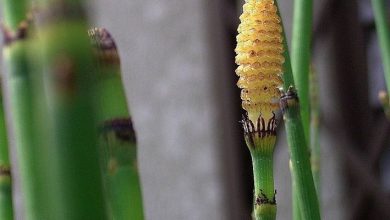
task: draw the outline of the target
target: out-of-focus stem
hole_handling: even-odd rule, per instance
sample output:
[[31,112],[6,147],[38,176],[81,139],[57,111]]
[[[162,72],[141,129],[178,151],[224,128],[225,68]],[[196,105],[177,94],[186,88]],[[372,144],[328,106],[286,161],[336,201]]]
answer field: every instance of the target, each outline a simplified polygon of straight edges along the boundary
[[300,100],[300,105],[302,121],[304,129],[306,139],[309,140],[310,134],[310,108],[309,85],[309,78],[311,54],[312,18],[312,14],[313,6],[312,0],[294,0],[294,10],[293,23],[292,38],[291,61],[294,77],[294,81],[296,82],[296,86]]
[[95,52],[97,59],[97,68],[96,73],[98,78],[97,83],[96,96],[97,98],[96,109],[98,109],[98,121],[100,128],[101,159],[109,205],[111,208],[112,215],[115,220],[140,220],[144,219],[141,187],[137,164],[137,160],[136,137],[129,111],[127,106],[127,102],[121,76],[120,60],[116,45],[113,39],[107,30],[100,28],[94,28],[89,31],[89,34],[95,47]]
[[31,73],[28,54],[30,39],[30,28],[29,3],[25,0],[3,0],[4,23],[2,27],[4,43],[4,47],[3,51],[4,57],[4,62],[7,67],[6,77],[9,90],[10,109],[12,113],[12,125],[21,178],[21,183],[23,195],[25,211],[25,219],[40,219],[40,214],[41,198],[39,194],[37,176],[37,164],[39,161],[37,158],[37,152],[34,146],[34,137],[32,124],[33,116]]
[[[296,84],[296,86],[300,100],[300,108],[305,137],[308,144],[310,143],[310,115],[309,82],[309,68],[311,56],[311,41],[313,4],[311,0],[294,0],[294,13],[293,20],[292,39],[291,60],[294,77]],[[293,220],[300,220],[299,207],[297,203],[296,187],[292,186],[293,210]]]
[[320,219],[319,205],[312,174],[308,148],[304,136],[302,123],[300,117],[298,96],[293,87],[290,87],[288,91],[282,95],[280,102],[284,117],[287,134],[287,138],[290,150],[292,173],[293,182],[296,184],[297,198],[301,217],[305,220],[316,220]]
[[37,42],[42,52],[40,61],[43,68],[44,89],[47,105],[45,122],[48,127],[46,134],[47,142],[45,161],[47,173],[47,192],[49,196],[50,219],[63,220],[83,220],[88,219],[101,220],[108,219],[104,197],[103,182],[99,160],[94,99],[94,91],[96,79],[92,49],[87,33],[87,19],[84,5],[87,1],[77,0],[40,0],[38,5],[39,11],[38,16],[38,35]]
[[315,220],[320,219],[320,215],[319,206],[311,170],[309,152],[300,114],[298,95],[294,88],[294,81],[286,36],[284,32],[283,33],[285,49],[284,56],[286,60],[283,66],[284,70],[283,78],[284,82],[283,89],[288,92],[283,94],[280,101],[284,116],[285,124],[290,152],[292,171],[292,177],[296,184],[297,192],[298,204],[301,214],[302,219],[309,220]]
[[252,160],[254,179],[254,215],[257,220],[275,220],[276,216],[276,193],[274,188],[273,165],[273,154],[276,141],[276,134],[275,130],[276,126],[276,121],[274,117],[268,122],[268,126],[260,116],[258,120],[259,127],[254,126],[254,123],[244,116],[243,122],[245,139],[251,154]]

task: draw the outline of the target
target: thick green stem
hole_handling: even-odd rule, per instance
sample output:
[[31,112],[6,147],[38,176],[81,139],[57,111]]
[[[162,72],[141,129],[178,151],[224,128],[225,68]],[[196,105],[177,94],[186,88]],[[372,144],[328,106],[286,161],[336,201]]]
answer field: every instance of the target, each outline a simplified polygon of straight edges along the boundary
[[102,165],[109,205],[111,209],[112,215],[115,220],[140,220],[144,219],[141,187],[137,164],[137,153],[135,136],[129,111],[127,105],[127,101],[121,77],[121,72],[119,55],[114,40],[105,29],[96,28],[89,31],[90,36],[96,48],[95,53],[97,56],[97,68],[96,72],[98,77],[96,93],[98,114],[98,122],[101,126],[100,137]]
[[4,23],[5,27],[9,28],[14,31],[17,29],[22,21],[26,20],[26,16],[28,11],[29,6],[28,5],[27,0],[3,0],[3,5],[2,3],[4,18]]
[[39,173],[37,167],[39,162],[37,150],[34,144],[33,114],[31,74],[31,70],[29,62],[30,30],[30,23],[28,14],[29,10],[29,5],[27,1],[23,0],[3,0],[4,20],[3,32],[4,38],[4,47],[3,51],[5,64],[7,65],[7,73],[8,77],[6,77],[9,90],[10,109],[12,113],[12,126],[15,139],[15,143],[19,166],[21,177],[21,183],[23,195],[25,211],[25,219],[42,219],[41,213],[42,202],[39,191],[38,177]]
[[0,90],[0,219],[5,220],[12,220],[13,218],[12,190],[11,177],[10,166],[8,146],[8,142],[6,126],[5,119],[3,101],[2,94]]
[[294,173],[291,165],[291,160],[290,163],[290,168],[292,183],[292,214],[293,220],[297,220],[302,219],[300,210],[299,205],[299,199],[297,189],[297,185],[295,181],[295,178],[292,176],[293,174]]
[[379,40],[380,48],[382,56],[382,61],[383,63],[386,82],[388,93],[390,93],[390,38],[390,31],[388,21],[387,9],[386,4],[384,0],[372,0],[372,4],[374,12],[376,26]]
[[244,118],[245,139],[251,154],[252,160],[254,179],[254,215],[257,220],[275,220],[276,216],[276,193],[274,188],[273,165],[273,155],[276,139],[276,134],[273,129],[267,131],[259,129],[254,129],[253,124],[248,118]]
[[102,177],[99,160],[94,99],[94,88],[96,80],[92,50],[87,33],[87,21],[84,8],[84,1],[66,0],[48,0],[40,1],[39,10],[39,37],[35,43],[41,47],[41,62],[43,68],[44,90],[48,108],[45,110],[47,129],[46,155],[51,155],[45,158],[47,166],[47,192],[49,196],[50,219],[63,220],[77,220],[92,219],[101,220],[108,219],[105,203]]

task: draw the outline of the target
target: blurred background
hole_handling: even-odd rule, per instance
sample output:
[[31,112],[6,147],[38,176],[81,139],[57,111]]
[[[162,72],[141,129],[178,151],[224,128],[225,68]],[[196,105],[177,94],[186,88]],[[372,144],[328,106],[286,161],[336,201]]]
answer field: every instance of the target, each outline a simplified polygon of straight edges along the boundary
[[[252,171],[249,152],[243,140],[243,133],[239,122],[242,112],[234,60],[235,37],[243,2],[239,0],[94,0],[90,5],[93,24],[108,29],[116,39],[122,60],[123,76],[139,142],[139,158],[147,220],[249,220],[252,207]],[[390,219],[390,125],[384,115],[377,97],[379,91],[385,89],[385,85],[370,1],[366,0],[320,0],[315,2],[315,15],[313,31],[313,64],[318,73],[320,91],[321,113],[321,202],[323,219],[335,220],[348,219]],[[279,139],[275,154],[275,178],[278,208],[277,219],[291,219],[291,183],[288,165],[289,157],[282,123],[279,127]],[[279,1],[288,37],[290,37],[293,1]],[[23,208],[18,182],[18,173],[14,166],[16,204],[19,218]]]

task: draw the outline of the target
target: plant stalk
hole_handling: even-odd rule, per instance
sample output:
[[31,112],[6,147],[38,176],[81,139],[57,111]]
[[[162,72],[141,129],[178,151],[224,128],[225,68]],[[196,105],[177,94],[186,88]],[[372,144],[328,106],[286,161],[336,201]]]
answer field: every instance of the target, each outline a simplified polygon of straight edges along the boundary
[[[311,43],[312,21],[312,16],[313,5],[312,0],[294,0],[294,14],[293,19],[292,42],[291,59],[293,72],[300,101],[300,106],[301,114],[305,137],[308,144],[310,143],[310,110],[309,87],[309,70],[311,55]],[[299,206],[297,199],[296,184],[293,184],[292,190],[293,206],[293,220],[301,220]]]
[[285,62],[283,66],[284,70],[283,79],[284,80],[283,85],[284,91],[288,91],[281,97],[281,106],[284,116],[287,137],[290,153],[292,172],[293,170],[292,177],[296,184],[297,192],[298,204],[301,214],[302,219],[307,220],[316,220],[320,219],[320,214],[318,200],[314,184],[310,163],[310,159],[308,149],[308,144],[306,140],[303,125],[301,120],[298,95],[294,89],[294,85],[295,87],[287,40],[284,30],[283,32],[285,53],[284,51]]
[[108,202],[111,209],[111,214],[115,220],[140,220],[144,219],[141,187],[137,164],[136,136],[133,127],[121,76],[120,60],[115,41],[107,30],[100,28],[94,28],[89,31],[89,34],[95,47],[95,53],[97,57],[97,68],[96,72],[98,77],[96,93],[97,100],[96,107],[98,110],[98,122],[100,126],[100,131],[101,159]]
[[38,152],[35,146],[35,142],[33,124],[33,103],[31,78],[32,78],[29,60],[29,56],[31,28],[31,18],[29,14],[30,3],[25,0],[3,0],[4,20],[3,31],[4,47],[3,51],[4,57],[4,61],[7,67],[7,73],[6,81],[9,91],[10,108],[12,115],[12,126],[21,177],[21,183],[23,195],[23,200],[25,212],[25,219],[42,219],[42,200],[39,188],[39,176],[38,165],[40,161],[38,158]]
[[320,219],[319,205],[317,195],[314,184],[309,155],[309,151],[304,136],[302,123],[300,118],[300,114],[298,96],[293,87],[290,88],[282,97],[280,102],[284,117],[287,134],[287,139],[289,144],[292,170],[292,178],[296,185],[296,188],[299,208],[302,219],[307,220],[316,220]]
[[46,115],[47,133],[46,150],[45,155],[51,155],[45,158],[48,172],[47,187],[50,204],[50,219],[63,220],[79,220],[90,219],[103,220],[108,219],[103,187],[103,181],[99,162],[98,141],[96,130],[96,117],[94,107],[94,89],[96,78],[92,48],[87,33],[88,24],[84,4],[87,2],[80,0],[40,0],[38,7],[40,11],[38,15],[39,22],[38,37],[36,44],[42,49],[41,62],[43,70],[44,95],[48,108],[44,111]]
[[309,78],[311,54],[311,47],[312,25],[312,17],[313,5],[312,0],[294,0],[294,10],[293,23],[292,38],[291,61],[293,72],[294,79],[296,83],[296,87],[300,100],[300,105],[302,121],[304,129],[305,136],[308,141],[310,137],[310,107],[309,84]]
[[12,192],[12,184],[10,164],[9,158],[8,141],[4,109],[2,92],[0,90],[0,150],[0,219],[5,220],[13,220],[13,213]]
[[[276,126],[276,120],[272,117],[268,123],[268,130],[265,129],[265,123],[259,127],[255,127],[253,122],[246,116],[244,116],[243,123],[245,140],[251,154],[252,160],[254,179],[254,215],[257,220],[275,220],[276,216],[276,192],[274,188],[273,165],[273,156],[276,140],[276,134],[275,130]],[[260,116],[257,123],[264,121]]]

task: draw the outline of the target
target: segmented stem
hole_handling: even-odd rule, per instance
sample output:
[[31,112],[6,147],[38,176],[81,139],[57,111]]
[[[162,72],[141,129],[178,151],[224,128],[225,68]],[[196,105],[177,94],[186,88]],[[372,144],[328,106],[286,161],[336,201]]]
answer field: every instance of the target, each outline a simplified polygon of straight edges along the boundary
[[45,112],[48,126],[47,133],[46,152],[50,157],[46,158],[46,164],[51,165],[45,169],[48,171],[47,188],[50,202],[49,207],[50,219],[63,220],[73,219],[77,220],[92,219],[100,220],[108,219],[103,187],[103,180],[100,167],[99,158],[94,97],[96,77],[93,73],[94,69],[94,62],[92,48],[87,33],[87,19],[84,5],[87,1],[77,0],[40,0],[38,5],[39,11],[38,17],[39,21],[38,30],[39,37],[35,43],[40,46],[42,52],[40,62],[43,67],[44,90],[48,108]]
[[137,163],[137,154],[136,137],[129,111],[127,105],[126,96],[121,77],[120,59],[114,39],[106,29],[100,28],[95,28],[88,31],[94,47],[97,60],[97,68],[96,73],[98,78],[96,91],[98,115],[100,141],[101,149],[101,159],[105,183],[109,206],[111,207],[111,213],[114,219],[122,220],[129,219],[140,220],[144,219],[141,186]]

